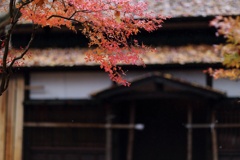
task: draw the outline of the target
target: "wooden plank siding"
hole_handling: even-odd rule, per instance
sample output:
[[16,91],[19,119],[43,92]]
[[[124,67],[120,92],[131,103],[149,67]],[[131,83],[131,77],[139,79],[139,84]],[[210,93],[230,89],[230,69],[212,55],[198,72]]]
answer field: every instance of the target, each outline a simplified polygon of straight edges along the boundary
[[5,158],[5,135],[6,129],[5,125],[6,121],[6,107],[7,109],[6,104],[7,106],[6,101],[6,93],[4,93],[0,98],[0,159],[4,160]]
[[0,117],[0,159],[3,160],[21,160],[22,158],[22,145],[23,123],[23,110],[24,88],[24,78],[21,76],[16,76],[10,80],[8,89],[0,98],[0,110],[1,108]]
[[20,77],[19,77],[17,81],[17,87],[16,94],[17,94],[15,106],[15,126],[14,139],[15,143],[14,148],[14,160],[21,160],[22,158],[22,151],[23,133],[23,126],[24,108],[23,104],[24,98],[24,78]]

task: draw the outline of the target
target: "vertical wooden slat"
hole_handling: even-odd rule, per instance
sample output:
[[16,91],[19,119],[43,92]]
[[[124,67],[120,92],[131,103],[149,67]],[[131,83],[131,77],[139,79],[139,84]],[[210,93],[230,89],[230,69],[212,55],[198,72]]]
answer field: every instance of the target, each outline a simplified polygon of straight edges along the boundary
[[0,159],[3,160],[5,159],[5,139],[6,127],[5,123],[6,125],[6,99],[7,97],[5,92],[1,97],[0,95]]
[[24,110],[23,112],[24,106],[23,108],[24,94],[24,81],[23,77],[18,77],[17,82],[16,100],[15,111],[15,124],[14,147],[14,155],[13,160],[21,160],[22,158],[22,150],[23,132],[23,116]]
[[192,122],[192,110],[191,105],[188,109],[187,120],[187,122],[189,126],[187,129],[188,129],[187,138],[187,160],[192,160],[192,126],[191,128]]
[[3,160],[21,160],[22,158],[21,153],[22,155],[22,148],[21,150],[22,143],[21,138],[22,140],[23,118],[23,109],[24,87],[24,82],[23,77],[15,77],[10,80],[9,85],[7,90],[0,98],[0,159]]
[[[128,141],[127,154],[127,160],[132,160],[133,147],[134,137],[134,128],[130,128],[132,129],[129,129]],[[134,126],[135,120],[135,106],[133,105],[131,106],[130,107],[130,125]]]
[[211,122],[212,124],[211,129],[212,143],[212,152],[213,160],[218,160],[218,152],[217,141],[217,137],[216,128],[214,124],[215,124],[216,119],[215,115],[215,111],[213,111],[211,115]]
[[111,122],[112,124],[111,110],[110,106],[107,106],[106,123],[107,121],[106,125],[108,126],[106,129],[106,160],[112,160],[112,135]]
[[13,79],[11,80],[10,80],[7,92],[7,107],[6,128],[6,142],[5,147],[6,155],[5,160],[13,160],[14,150],[13,151],[14,137],[14,126],[15,128],[14,121],[14,110],[16,90],[16,86],[15,82],[17,82]]

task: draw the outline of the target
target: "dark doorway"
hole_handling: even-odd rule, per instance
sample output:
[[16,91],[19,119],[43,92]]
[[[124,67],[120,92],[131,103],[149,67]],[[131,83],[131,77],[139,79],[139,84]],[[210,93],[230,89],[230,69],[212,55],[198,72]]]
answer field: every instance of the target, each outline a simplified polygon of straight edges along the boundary
[[136,135],[135,139],[134,160],[149,160],[147,159],[156,160],[167,160],[186,159],[187,129],[183,126],[186,122],[186,107],[181,106],[174,102],[169,101],[165,100],[153,100],[149,101],[139,102],[137,106],[137,123],[142,123],[145,125],[145,129],[142,131],[137,131],[135,135]]

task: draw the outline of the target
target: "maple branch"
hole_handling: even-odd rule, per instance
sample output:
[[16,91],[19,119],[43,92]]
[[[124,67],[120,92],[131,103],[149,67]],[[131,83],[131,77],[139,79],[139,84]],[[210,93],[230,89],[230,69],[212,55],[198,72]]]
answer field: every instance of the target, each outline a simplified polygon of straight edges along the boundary
[[2,94],[8,87],[9,80],[10,78],[11,73],[12,75],[12,70],[9,70],[7,66],[7,60],[9,49],[9,44],[12,31],[12,27],[11,30],[10,28],[6,36],[4,43],[4,48],[5,48],[2,60],[2,73],[0,91],[0,95],[2,95]]
[[110,10],[108,9],[101,9],[103,10],[98,10],[94,11],[90,10],[79,10],[74,12],[71,16],[67,17],[62,16],[58,15],[52,15],[46,19],[48,20],[52,18],[62,18],[68,20],[72,20],[77,22],[81,22],[74,19],[73,18],[74,15],[78,13],[89,13],[100,12]]
[[71,21],[69,20],[76,22],[80,23],[81,22],[74,19],[72,19],[72,16],[68,17],[66,17],[59,15],[52,15],[46,19],[48,20],[52,18],[61,18],[67,20],[68,20]]
[[80,11],[75,11],[71,16],[67,17],[66,17],[59,15],[52,15],[46,19],[48,20],[52,18],[61,18],[67,20],[68,20],[71,21],[69,20],[76,22],[81,23],[81,22],[73,18],[75,15],[76,14],[81,12],[82,13],[91,13],[94,11],[84,10],[78,10]]
[[6,37],[4,41],[4,51],[2,63],[3,63],[2,66],[3,72],[7,71],[7,59],[9,51],[10,38],[13,30],[14,25],[12,24],[6,35]]
[[32,32],[31,38],[28,43],[24,50],[20,56],[14,58],[8,66],[8,58],[10,46],[11,37],[13,33],[14,28],[16,25],[18,21],[20,16],[21,16],[20,9],[24,6],[31,2],[31,1],[26,2],[24,3],[18,8],[15,7],[16,0],[10,0],[9,7],[9,11],[2,19],[4,20],[0,22],[0,27],[5,29],[6,35],[4,41],[4,50],[2,60],[1,76],[0,93],[0,97],[3,93],[3,92],[7,90],[9,83],[10,77],[12,74],[13,73],[12,68],[15,62],[23,57],[27,52],[33,40],[35,32]]
[[[56,27],[60,27],[64,26],[67,28],[76,32],[79,30],[89,39],[89,47],[98,47],[96,52],[88,53],[86,60],[91,61],[100,62],[102,68],[104,68],[106,72],[108,72],[111,79],[122,84],[128,84],[121,76],[119,72],[123,70],[116,68],[118,63],[127,63],[138,64],[138,61],[142,61],[140,56],[141,52],[133,47],[139,46],[145,49],[144,45],[140,46],[136,40],[132,42],[130,38],[140,32],[140,29],[150,32],[159,28],[162,21],[161,15],[152,15],[152,13],[145,13],[147,10],[147,3],[144,2],[119,0],[96,0],[83,2],[82,0],[72,0],[68,1],[64,0],[19,0],[9,0],[8,3],[9,11],[7,21],[3,43],[0,45],[6,49],[1,51],[2,56],[0,60],[2,67],[2,82],[0,85],[0,94],[7,89],[9,78],[12,73],[12,67],[19,63],[17,61],[24,57],[28,50],[34,37],[34,33],[25,49],[24,49],[14,57],[9,53],[11,46],[11,36],[13,33],[13,29],[21,16],[22,20],[31,21],[33,23],[43,27],[47,26]],[[135,17],[140,17],[139,19],[135,19]],[[0,22],[0,28],[1,26],[1,20]]]
[[10,0],[9,7],[9,11],[10,17],[13,17],[14,12],[13,14],[13,8],[14,10],[13,6],[15,6],[15,2],[14,4],[15,0]]
[[23,52],[21,53],[22,54],[14,58],[8,67],[11,68],[12,68],[12,67],[16,61],[22,59],[24,56],[24,54],[25,56],[28,51],[32,43],[35,36],[35,32],[37,28],[37,26],[36,28],[33,24],[33,29],[30,40],[29,41]]
[[31,35],[31,37],[27,45],[22,53],[18,56],[13,59],[9,66],[7,66],[7,59],[9,47],[9,45],[4,46],[8,48],[5,48],[4,57],[3,59],[2,78],[0,89],[0,95],[2,95],[2,94],[8,87],[10,77],[13,72],[12,69],[13,66],[16,61],[22,59],[24,56],[28,51],[32,43],[35,36],[35,32],[37,28],[33,24],[33,31]]
[[6,37],[4,41],[4,50],[5,48],[2,60],[2,73],[0,91],[0,95],[2,95],[2,94],[8,87],[10,76],[12,73],[12,72],[11,68],[8,68],[7,65],[7,59],[9,51],[9,47],[10,39],[14,25],[11,25],[11,26],[7,33]]
[[1,17],[0,18],[0,28],[1,30],[5,28],[5,27],[11,23],[13,23],[10,21],[14,21],[12,22],[16,23],[21,15],[20,11],[24,6],[29,4],[30,3],[34,1],[18,2],[20,4],[21,2],[21,6],[17,8],[16,9],[15,2],[16,4],[15,0],[13,0],[15,1],[11,0],[9,6],[10,6],[9,8],[9,12],[4,15]]
[[5,74],[0,78],[2,79],[1,82],[0,93],[0,97],[3,93],[3,92],[7,90],[9,83],[10,78],[10,74],[6,74],[5,76]]

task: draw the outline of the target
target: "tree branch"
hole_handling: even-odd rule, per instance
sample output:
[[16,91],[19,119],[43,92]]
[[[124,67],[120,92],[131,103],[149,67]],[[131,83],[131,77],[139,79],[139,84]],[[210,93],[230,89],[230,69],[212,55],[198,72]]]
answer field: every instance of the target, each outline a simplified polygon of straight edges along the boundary
[[[35,33],[33,30],[31,38],[28,44],[25,48],[21,55],[14,58],[8,66],[8,58],[10,46],[11,37],[14,29],[21,15],[20,10],[24,5],[26,5],[32,1],[25,2],[18,8],[15,7],[16,0],[10,0],[9,5],[9,11],[5,16],[0,19],[0,28],[4,29],[6,33],[6,35],[4,41],[4,50],[2,60],[2,69],[1,78],[0,91],[0,95],[2,95],[4,91],[8,88],[9,81],[12,74],[13,73],[12,68],[15,62],[23,57],[27,52],[33,40]],[[35,26],[33,26],[33,27],[35,31]]]
[[21,53],[22,54],[14,58],[8,67],[8,68],[12,68],[15,62],[18,60],[22,59],[24,56],[28,51],[32,43],[35,36],[35,32],[37,28],[37,26],[36,28],[33,24],[33,29],[30,40],[29,41],[23,52]]
[[1,79],[0,93],[0,97],[3,93],[3,92],[7,90],[10,78],[10,71],[7,75],[7,73],[3,73],[1,78],[2,80]]
[[58,15],[52,15],[48,18],[46,19],[48,20],[52,18],[61,18],[67,20],[76,22],[80,23],[81,22],[71,18],[73,16],[67,17],[66,17]]
[[11,74],[13,73],[12,70],[14,63],[18,60],[22,59],[24,56],[28,51],[30,47],[30,46],[32,43],[35,36],[35,30],[38,28],[33,25],[33,31],[30,39],[27,45],[24,50],[19,56],[15,57],[9,65],[8,67],[7,64],[7,57],[8,55],[9,46],[7,45],[4,47],[8,47],[8,48],[5,48],[5,51],[3,61],[2,77],[1,77],[2,79],[0,87],[0,97],[5,90],[6,92],[6,90],[8,87],[9,82]]
[[79,10],[74,12],[70,17],[66,17],[58,15],[52,15],[46,19],[48,20],[52,18],[62,18],[68,20],[70,20],[80,22],[72,18],[74,15],[81,12],[82,13],[87,13],[100,12],[109,10],[110,9],[107,9],[103,10],[98,10],[94,11],[90,10]]

